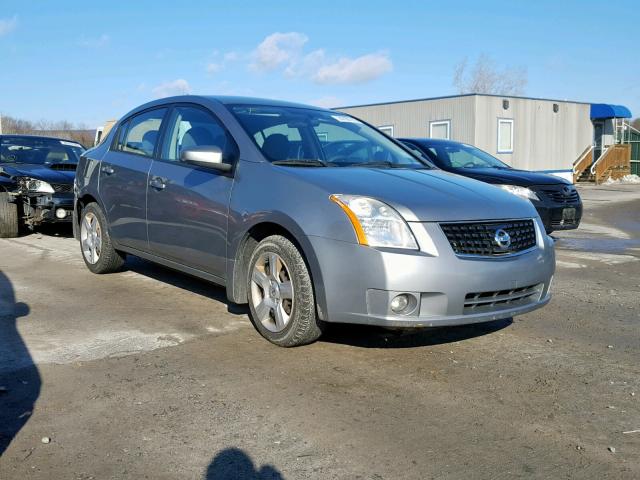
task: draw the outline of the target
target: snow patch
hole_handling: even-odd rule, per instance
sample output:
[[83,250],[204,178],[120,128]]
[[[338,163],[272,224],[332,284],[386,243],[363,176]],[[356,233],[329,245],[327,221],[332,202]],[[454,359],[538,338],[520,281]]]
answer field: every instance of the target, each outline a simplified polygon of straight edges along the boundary
[[640,184],[640,176],[633,174],[629,174],[624,176],[620,179],[615,179],[609,178],[603,183],[604,185],[621,184]]

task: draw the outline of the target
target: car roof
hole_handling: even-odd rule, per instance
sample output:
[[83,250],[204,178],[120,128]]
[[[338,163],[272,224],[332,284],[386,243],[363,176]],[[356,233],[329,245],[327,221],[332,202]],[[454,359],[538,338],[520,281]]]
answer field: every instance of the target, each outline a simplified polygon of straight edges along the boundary
[[277,106],[303,108],[322,110],[328,110],[323,108],[304,104],[280,100],[253,97],[235,96],[206,96],[205,98],[216,100],[225,105],[252,105]]
[[196,95],[181,95],[157,99],[139,106],[127,113],[123,118],[146,109],[174,103],[198,103],[215,102],[226,106],[233,105],[258,105],[265,106],[286,107],[303,108],[324,111],[336,114],[335,111],[314,106],[279,100],[252,97],[234,96]]
[[71,139],[59,137],[45,136],[40,135],[24,134],[0,134],[0,139],[13,139],[17,138],[18,139],[22,138],[33,139],[37,139],[57,141],[63,141],[76,144],[84,148],[80,142]]

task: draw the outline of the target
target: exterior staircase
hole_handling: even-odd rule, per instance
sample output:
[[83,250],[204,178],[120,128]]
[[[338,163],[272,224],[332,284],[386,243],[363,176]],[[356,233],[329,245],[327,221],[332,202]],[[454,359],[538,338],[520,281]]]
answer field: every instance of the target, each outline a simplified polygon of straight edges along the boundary
[[595,178],[590,178],[593,176],[590,171],[591,165],[593,164],[594,156],[594,146],[588,146],[582,153],[574,163],[573,168],[573,183],[595,181]]
[[595,174],[590,173],[590,168],[586,168],[576,179],[577,184],[578,183],[591,182],[591,183],[595,182]]
[[573,168],[574,182],[593,182],[599,184],[605,181],[609,178],[618,179],[630,173],[631,145],[627,144],[617,144],[609,146],[603,150],[601,155],[594,161],[593,156],[594,147],[587,148],[575,163]]

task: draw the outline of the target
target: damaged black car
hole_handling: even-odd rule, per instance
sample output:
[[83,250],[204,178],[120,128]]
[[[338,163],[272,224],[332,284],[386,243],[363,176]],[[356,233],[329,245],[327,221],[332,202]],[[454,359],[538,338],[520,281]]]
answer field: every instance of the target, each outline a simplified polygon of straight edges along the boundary
[[16,237],[23,228],[32,229],[39,224],[52,222],[71,222],[73,207],[73,188],[76,167],[81,155],[86,150],[79,143],[57,138],[22,135],[0,135],[0,238]]

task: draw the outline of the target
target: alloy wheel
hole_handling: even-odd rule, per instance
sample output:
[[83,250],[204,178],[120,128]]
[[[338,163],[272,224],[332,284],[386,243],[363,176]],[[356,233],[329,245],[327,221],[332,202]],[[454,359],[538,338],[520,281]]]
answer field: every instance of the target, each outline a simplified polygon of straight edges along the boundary
[[294,304],[294,290],[289,268],[284,261],[278,254],[271,252],[264,252],[257,260],[252,271],[251,288],[251,300],[258,319],[265,328],[274,333],[281,332],[290,322]]
[[102,248],[102,237],[100,224],[96,215],[92,212],[87,212],[84,216],[81,225],[80,237],[82,250],[84,256],[87,262],[93,265],[99,261]]

